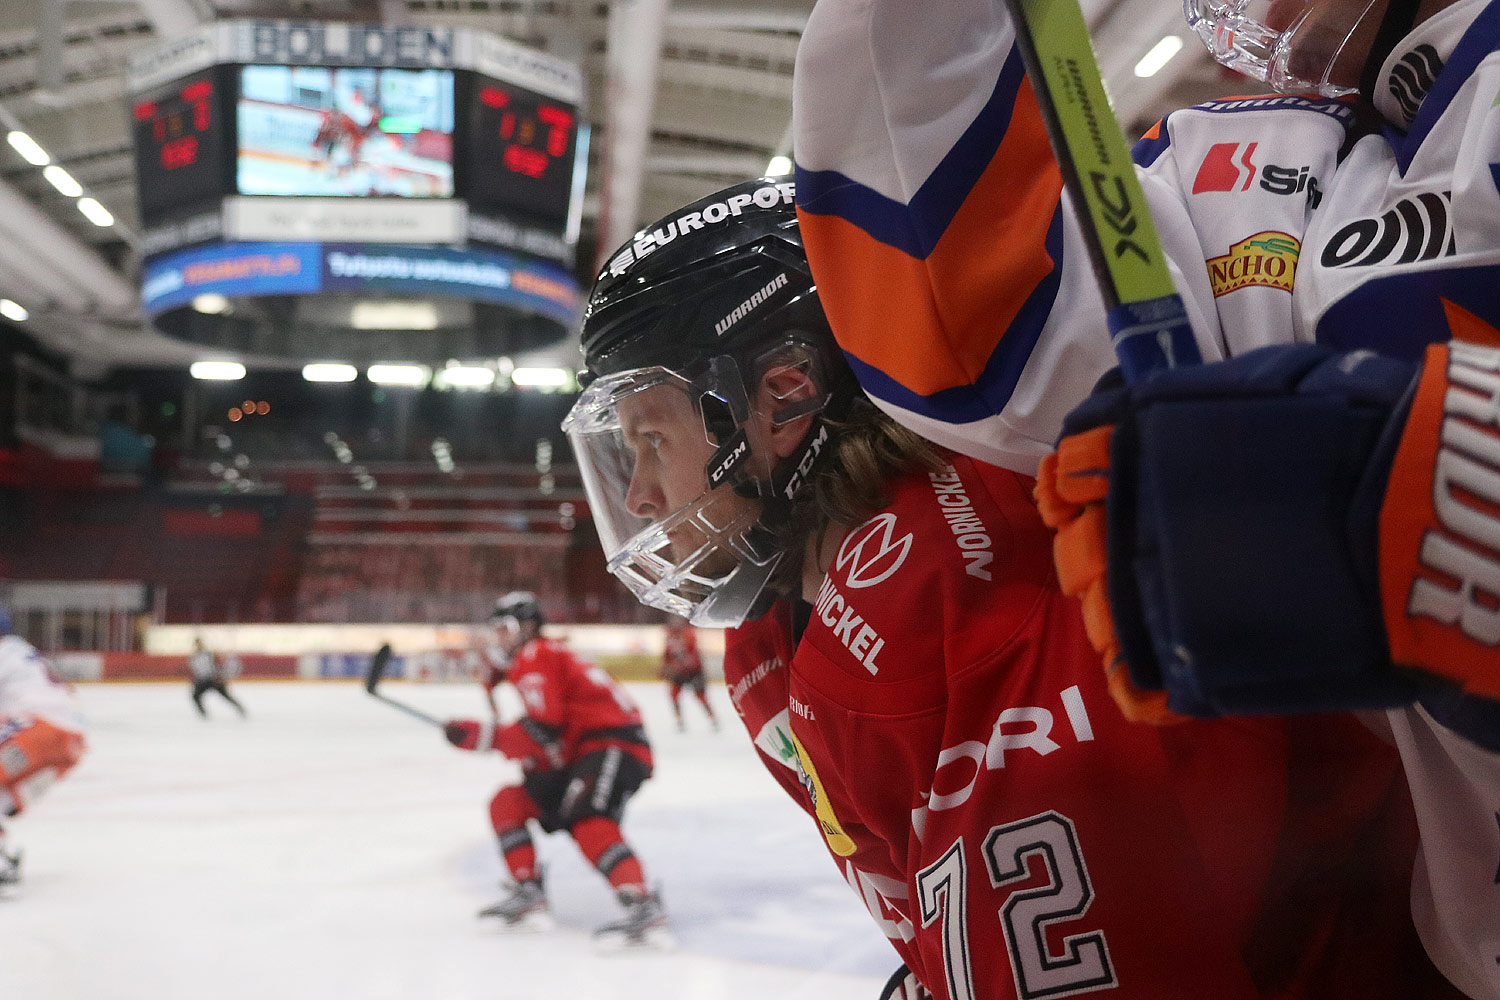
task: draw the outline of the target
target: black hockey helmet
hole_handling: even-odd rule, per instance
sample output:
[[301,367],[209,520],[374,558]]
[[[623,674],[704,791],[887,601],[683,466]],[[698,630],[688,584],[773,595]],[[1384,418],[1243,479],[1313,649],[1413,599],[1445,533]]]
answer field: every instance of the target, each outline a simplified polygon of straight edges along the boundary
[[587,379],[627,369],[658,365],[681,371],[707,362],[714,354],[738,354],[789,329],[805,329],[806,334],[831,338],[803,248],[793,205],[794,185],[787,178],[763,178],[736,185],[682,208],[641,231],[616,251],[601,269],[587,302],[581,337]]
[[[639,232],[604,263],[589,297],[581,335],[585,391],[564,423],[580,467],[610,569],[644,603],[687,617],[696,625],[725,627],[739,624],[770,603],[761,596],[787,546],[779,534],[829,435],[821,415],[840,413],[858,391],[823,311],[798,229],[793,185],[788,178],[761,178],[736,185],[678,210]],[[713,449],[703,465],[702,495],[690,504],[649,519],[629,509],[628,497],[636,458],[621,429],[617,406],[632,396],[665,386],[676,388]],[[777,428],[809,416],[800,444],[788,455],[779,455],[761,439],[763,421],[752,420],[764,380],[771,374],[799,386],[763,409]],[[743,506],[727,502],[720,488],[763,502],[748,520]],[[702,542],[690,555],[683,554],[688,533]],[[736,565],[726,571],[726,554]]]
[[500,626],[508,619],[518,624],[533,623],[538,630],[546,623],[546,617],[534,593],[526,591],[513,591],[499,598],[488,620],[491,625]]

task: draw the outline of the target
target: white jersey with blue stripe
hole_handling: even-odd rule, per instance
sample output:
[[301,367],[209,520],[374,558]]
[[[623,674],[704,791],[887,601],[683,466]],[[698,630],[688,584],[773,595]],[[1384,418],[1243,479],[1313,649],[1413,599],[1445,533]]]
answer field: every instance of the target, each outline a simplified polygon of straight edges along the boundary
[[[823,0],[813,12],[798,58],[795,112],[799,215],[813,270],[836,334],[866,389],[882,406],[937,441],[1028,474],[1054,443],[1063,417],[1113,363],[1099,295],[1014,46],[1009,20],[998,0],[953,0],[939,8],[896,2]],[[1500,323],[1500,112],[1490,111],[1500,85],[1500,10],[1464,0],[1421,25],[1391,56],[1379,107],[1386,121],[1363,124],[1348,101],[1281,95],[1216,101],[1170,114],[1136,146],[1138,172],[1206,360],[1270,344],[1317,340],[1345,348],[1370,347],[1415,360],[1427,342],[1447,336],[1443,299]]]

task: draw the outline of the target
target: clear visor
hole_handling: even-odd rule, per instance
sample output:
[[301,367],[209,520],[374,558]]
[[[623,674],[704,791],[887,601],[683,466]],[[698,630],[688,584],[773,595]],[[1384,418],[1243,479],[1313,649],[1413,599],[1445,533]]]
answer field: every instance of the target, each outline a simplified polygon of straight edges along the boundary
[[707,468],[718,449],[705,431],[688,382],[670,370],[649,367],[599,379],[585,390],[563,423],[577,461],[609,569],[644,604],[682,616],[698,625],[729,627],[740,623],[776,565],[777,555],[758,552],[749,539],[761,511],[760,501],[741,496],[726,486],[709,490]]
[[1313,92],[1333,98],[1356,92],[1363,61],[1360,47],[1349,44],[1362,27],[1372,35],[1377,25],[1366,17],[1379,0],[1320,0],[1316,4],[1298,0],[1184,0],[1184,11],[1188,23],[1219,63],[1284,92]]

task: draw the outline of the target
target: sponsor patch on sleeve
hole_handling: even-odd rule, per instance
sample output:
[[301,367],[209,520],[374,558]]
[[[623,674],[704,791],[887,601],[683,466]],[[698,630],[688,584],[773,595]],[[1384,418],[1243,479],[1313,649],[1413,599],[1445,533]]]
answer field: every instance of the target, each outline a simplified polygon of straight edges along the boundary
[[1213,294],[1216,298],[1244,288],[1254,286],[1275,288],[1291,292],[1294,286],[1296,267],[1302,245],[1297,238],[1283,232],[1262,231],[1233,244],[1226,255],[1210,258],[1206,262]]

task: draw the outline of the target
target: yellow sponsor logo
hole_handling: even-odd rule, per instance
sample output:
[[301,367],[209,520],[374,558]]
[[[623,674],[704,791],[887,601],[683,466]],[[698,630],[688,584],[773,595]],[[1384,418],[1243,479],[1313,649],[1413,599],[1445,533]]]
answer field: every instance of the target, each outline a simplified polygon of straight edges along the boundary
[[1257,233],[1232,245],[1228,254],[1206,260],[1213,294],[1216,298],[1245,287],[1258,286],[1275,288],[1290,292],[1294,285],[1296,265],[1300,252],[1300,241],[1287,233],[1268,231]]
[[830,850],[839,857],[847,857],[855,853],[857,848],[853,840],[844,831],[830,804],[820,779],[808,753],[796,735],[792,732],[791,741],[796,753],[800,779],[811,798],[820,827]]

